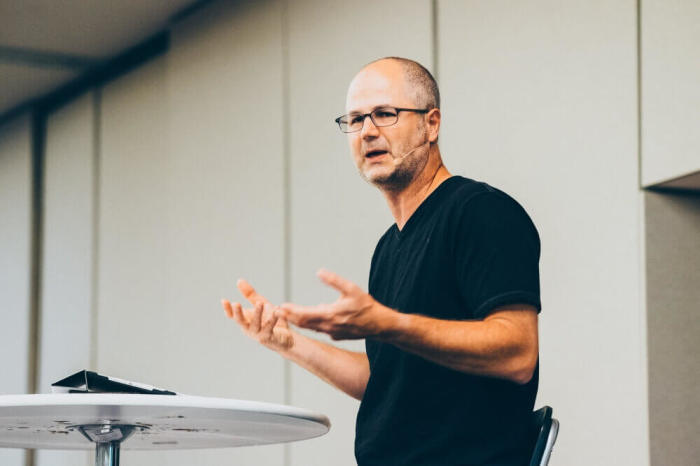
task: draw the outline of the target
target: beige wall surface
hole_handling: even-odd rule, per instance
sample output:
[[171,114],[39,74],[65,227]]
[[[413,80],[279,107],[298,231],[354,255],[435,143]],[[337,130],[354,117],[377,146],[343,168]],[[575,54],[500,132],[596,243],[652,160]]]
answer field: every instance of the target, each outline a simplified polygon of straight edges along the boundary
[[47,124],[47,137],[45,146],[44,179],[44,218],[43,225],[41,319],[38,392],[49,393],[51,383],[73,372],[90,367],[90,358],[93,240],[94,178],[93,170],[94,149],[93,145],[95,119],[93,109],[93,94],[89,93],[49,117]]
[[[284,375],[282,359],[243,336],[232,321],[227,321],[218,301],[223,297],[240,299],[235,289],[236,277],[245,276],[279,302],[283,286],[283,206],[282,184],[281,11],[279,3],[264,4],[210,7],[174,28],[170,53],[103,88],[100,157],[98,368],[108,373],[193,394],[277,402],[284,401]],[[277,445],[252,449],[156,452],[124,452],[125,464],[281,464],[284,448]]]
[[[0,354],[0,365],[2,372],[0,379],[0,394],[11,394],[28,393],[30,302],[30,250],[32,197],[31,144],[30,121],[27,116],[23,116],[0,128],[0,296],[2,300],[0,304],[0,340],[2,344]],[[10,466],[19,466],[24,464],[25,451],[14,449],[0,449],[0,464]]]
[[[96,123],[93,105],[95,96],[90,92],[48,117],[44,164],[44,209],[41,281],[42,280],[38,383],[37,392],[49,394],[51,383],[79,370],[91,368],[91,357],[93,278],[93,239],[95,198],[94,193],[94,127]],[[89,456],[83,452],[55,451],[37,451],[36,466],[53,466],[85,464]]]
[[443,97],[442,151],[447,166],[456,173],[489,183],[511,194],[528,210],[540,233],[541,243],[540,388],[537,405],[551,405],[562,426],[551,464],[573,465],[610,464],[635,466],[647,464],[647,446],[643,308],[641,298],[639,189],[637,184],[635,2],[600,2],[557,1],[514,2],[496,1],[439,1],[439,71]]
[[641,71],[642,185],[648,186],[700,171],[700,132],[697,127],[700,120],[700,49],[700,3],[696,0],[642,0],[640,4],[641,12]]
[[[696,351],[688,319],[695,300],[692,256],[676,246],[695,243],[697,204],[639,192],[637,80],[637,2],[536,0],[532,2],[424,0],[347,3],[315,0],[270,0],[210,3],[172,27],[169,51],[95,91],[97,107],[87,95],[49,117],[46,150],[46,191],[40,380],[42,386],[73,364],[88,364],[108,374],[194,394],[287,403],[327,414],[333,425],[328,435],[301,443],[229,450],[123,453],[124,464],[236,464],[316,466],[353,464],[354,422],[358,403],[245,337],[223,314],[218,299],[240,300],[234,281],[245,276],[275,303],[288,299],[303,304],[333,301],[337,293],[320,284],[314,272],[324,266],[366,287],[370,257],[378,238],[393,221],[382,196],[360,179],[334,118],[343,113],[348,81],[365,62],[386,55],[408,56],[436,69],[443,97],[440,145],[446,165],[453,173],[485,181],[508,192],[524,205],[538,227],[542,239],[540,342],[541,366],[538,405],[550,404],[562,426],[551,465],[649,465],[649,412],[651,408],[652,464],[661,464],[670,447],[682,461],[698,455],[687,435],[697,430],[696,415],[687,405],[698,378],[669,362],[680,352]],[[667,6],[647,0],[642,3],[642,141],[644,183],[699,169],[690,126],[697,118],[697,72],[696,8],[690,0],[678,0]],[[26,351],[29,321],[30,143],[28,118],[0,128],[1,295],[11,297],[2,308],[4,346]],[[24,352],[3,362],[13,375],[1,379],[0,392],[26,392],[28,358]],[[65,332],[86,337],[63,353],[48,352]],[[0,464],[20,461],[22,453],[0,450]],[[66,457],[41,455],[39,464],[68,464]],[[647,375],[645,305],[649,304],[649,370]],[[672,393],[673,409],[664,412],[665,392]],[[363,350],[362,342],[340,342],[342,347]],[[667,319],[668,301],[679,311]],[[650,290],[645,296],[645,260]],[[676,415],[683,422],[668,428]]]
[[[308,305],[335,301],[338,293],[319,282],[315,271],[324,266],[366,288],[371,256],[380,235],[394,222],[382,195],[361,179],[350,156],[345,137],[333,120],[345,112],[345,96],[350,80],[363,65],[377,58],[394,55],[410,57],[430,66],[432,61],[430,2],[396,0],[379,2],[365,1],[348,3],[304,0],[288,2],[289,43],[290,201],[291,300]],[[359,402],[333,388],[297,366],[292,366],[289,404],[306,407],[327,414],[333,423],[330,433],[320,438],[291,445],[291,464],[301,466],[354,465],[354,424]],[[364,341],[347,341],[333,344],[356,351],[364,351]],[[310,335],[325,341],[330,339]]]
[[700,321],[697,316],[700,298],[700,196],[661,194],[649,192],[645,194],[646,251],[648,334],[649,397],[649,419],[651,438],[651,464],[655,466],[695,464],[700,456],[700,444],[697,440],[697,434],[700,430],[700,372],[698,366],[700,351]]

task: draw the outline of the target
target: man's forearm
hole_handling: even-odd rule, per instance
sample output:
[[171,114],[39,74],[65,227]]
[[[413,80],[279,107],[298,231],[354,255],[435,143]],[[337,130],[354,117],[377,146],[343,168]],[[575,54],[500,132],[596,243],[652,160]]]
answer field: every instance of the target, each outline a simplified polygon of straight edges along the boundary
[[[301,306],[291,303],[283,303],[277,311],[282,318],[296,326],[326,333],[335,339],[373,338],[386,342],[441,365],[463,372],[507,379],[522,384],[527,383],[532,377],[538,356],[537,309],[529,304],[515,304],[502,306],[494,310],[483,321],[448,321],[412,314],[404,314],[383,305],[355,284],[331,272],[321,270],[318,275],[324,282],[338,290],[342,295],[334,303],[315,306]],[[334,382],[336,378],[343,379],[337,368],[328,367],[324,364],[321,368],[305,367],[322,377],[332,374],[330,382],[359,399],[356,380],[350,384],[354,388],[349,391]],[[369,376],[367,357],[363,355],[362,364],[367,368],[363,373]],[[347,358],[354,363],[348,366],[357,367],[358,359],[353,356]],[[366,380],[361,385],[363,394]]]
[[363,396],[369,377],[369,363],[365,353],[348,351],[307,337],[297,333],[294,338],[294,344],[292,349],[279,353],[284,357],[294,362],[305,369],[354,398],[361,400]]
[[537,333],[537,313],[533,310],[507,311],[492,314],[486,319],[478,321],[448,321],[411,314],[404,314],[396,312],[379,337],[379,339],[444,366],[463,372],[506,379],[519,383],[527,383],[531,378],[538,356]]

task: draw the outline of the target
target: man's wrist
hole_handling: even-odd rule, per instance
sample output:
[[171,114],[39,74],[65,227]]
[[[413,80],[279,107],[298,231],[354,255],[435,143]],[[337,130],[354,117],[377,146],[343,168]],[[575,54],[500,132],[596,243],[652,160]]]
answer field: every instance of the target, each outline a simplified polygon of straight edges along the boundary
[[309,338],[304,336],[299,332],[293,332],[289,331],[292,333],[292,342],[290,346],[286,348],[280,348],[275,351],[284,358],[292,362],[298,362],[303,356],[305,351],[308,351],[308,348],[303,348],[308,342]]
[[396,340],[404,331],[409,325],[408,321],[410,320],[411,316],[385,306],[379,304],[382,308],[382,316],[379,320],[379,326],[376,338],[379,340],[389,343]]

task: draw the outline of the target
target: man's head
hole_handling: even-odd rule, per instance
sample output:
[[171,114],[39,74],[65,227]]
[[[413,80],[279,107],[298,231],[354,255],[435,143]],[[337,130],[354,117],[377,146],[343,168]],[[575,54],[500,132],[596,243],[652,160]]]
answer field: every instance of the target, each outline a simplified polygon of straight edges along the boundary
[[[438,88],[432,75],[418,63],[404,58],[388,57],[369,63],[356,75],[349,86],[346,103],[346,110],[350,120],[357,126],[362,122],[361,129],[347,134],[352,155],[363,178],[384,190],[401,191],[422,172],[428,163],[432,147],[436,146],[440,123],[440,100]],[[396,122],[387,126],[381,116],[388,107],[399,109]],[[376,110],[380,111],[363,119],[362,115],[369,114]],[[434,157],[439,157],[439,151],[432,151]],[[394,122],[389,113],[388,122]]]

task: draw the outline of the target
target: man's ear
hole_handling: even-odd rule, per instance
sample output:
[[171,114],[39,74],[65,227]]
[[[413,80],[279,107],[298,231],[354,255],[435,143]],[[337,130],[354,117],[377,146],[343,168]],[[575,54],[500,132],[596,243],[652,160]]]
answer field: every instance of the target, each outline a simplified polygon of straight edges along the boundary
[[428,133],[428,140],[432,143],[436,142],[438,138],[441,120],[441,114],[440,109],[434,108],[429,111],[427,115]]

